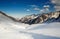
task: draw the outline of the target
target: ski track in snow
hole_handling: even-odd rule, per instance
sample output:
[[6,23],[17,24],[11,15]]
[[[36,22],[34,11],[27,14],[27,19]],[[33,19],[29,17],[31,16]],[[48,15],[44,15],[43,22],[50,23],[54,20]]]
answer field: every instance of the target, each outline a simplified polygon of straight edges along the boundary
[[22,24],[16,23],[10,23],[12,22],[8,23],[0,22],[0,39],[60,39],[60,23],[56,23],[44,24],[36,24],[30,25],[24,24],[20,23]]

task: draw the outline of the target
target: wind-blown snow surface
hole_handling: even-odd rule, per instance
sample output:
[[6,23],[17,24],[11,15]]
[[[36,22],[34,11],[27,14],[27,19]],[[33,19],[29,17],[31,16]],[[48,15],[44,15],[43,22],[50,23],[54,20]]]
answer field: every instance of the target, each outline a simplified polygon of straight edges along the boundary
[[60,23],[56,23],[44,24],[36,24],[30,25],[24,24],[20,23],[22,24],[16,23],[10,23],[12,22],[8,23],[4,22],[0,22],[0,39],[60,39]]

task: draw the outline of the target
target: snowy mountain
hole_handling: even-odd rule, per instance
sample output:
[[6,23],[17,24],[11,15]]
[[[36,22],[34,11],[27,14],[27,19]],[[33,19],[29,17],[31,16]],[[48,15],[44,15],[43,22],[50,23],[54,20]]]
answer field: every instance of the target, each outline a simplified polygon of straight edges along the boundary
[[[26,29],[24,28],[28,25],[27,24],[19,23],[17,19],[16,21],[16,19],[12,17],[7,15],[4,13],[0,11],[0,29],[6,30],[5,29],[9,31],[9,30],[15,29],[13,30],[18,29],[20,29],[20,27],[24,29]],[[21,25],[22,24],[24,25]],[[10,29],[10,28],[11,28],[12,29]]]
[[1,11],[0,12],[0,21],[10,22],[14,21],[18,21],[16,19],[10,16],[9,16]]
[[0,21],[12,22],[16,22],[28,24],[36,24],[47,23],[56,22],[60,22],[60,11],[48,13],[38,14],[34,14],[23,17],[19,20],[16,19],[16,18],[9,16],[4,13],[0,11]]
[[[32,25],[25,24],[20,22],[22,20],[18,20],[16,21],[16,19],[7,15],[6,14],[0,11],[0,39],[60,39],[60,21],[59,20],[60,19],[60,14],[59,13],[57,14],[57,13],[54,13],[54,14],[50,13],[50,14],[42,14],[42,15],[39,14],[38,15],[35,15],[35,14],[31,15],[29,17],[26,17],[31,19],[28,19],[28,22],[29,20],[34,19],[32,21],[30,21],[31,23],[34,22],[35,23],[36,22],[37,23],[38,20],[38,18],[39,20],[43,20],[44,19],[45,21],[44,21],[45,23],[40,24],[38,23],[38,24],[32,24]],[[48,22],[50,22],[53,19],[55,21],[56,20],[58,22],[50,23],[48,24],[46,23],[47,22],[47,18],[49,18]],[[50,14],[52,14],[51,16]],[[46,19],[44,19],[46,17]],[[23,21],[25,18],[22,21]],[[43,16],[41,17],[41,16]],[[43,17],[43,19],[42,18]],[[50,18],[52,18],[50,19]],[[40,18],[39,18],[40,17]],[[49,18],[50,17],[50,18]],[[27,21],[27,20],[26,21]],[[35,21],[35,22],[34,21]],[[39,21],[40,22],[40,21]],[[41,21],[42,22],[42,21]],[[52,22],[53,22],[53,21]]]
[[58,11],[56,12],[47,13],[39,14],[35,15],[35,14],[27,16],[24,17],[19,20],[20,22],[28,24],[32,24],[45,23],[56,22],[60,22],[60,11]]

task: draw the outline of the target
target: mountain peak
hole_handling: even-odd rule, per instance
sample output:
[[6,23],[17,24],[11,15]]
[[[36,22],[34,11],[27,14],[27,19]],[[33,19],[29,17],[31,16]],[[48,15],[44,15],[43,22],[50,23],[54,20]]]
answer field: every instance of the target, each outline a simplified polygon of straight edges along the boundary
[[[27,24],[37,24],[37,23],[43,23],[49,20],[50,21],[53,20],[52,22],[55,21],[59,20],[60,21],[59,19],[60,19],[60,11],[52,12],[51,13],[43,13],[43,14],[40,14],[35,16],[34,15],[29,15],[29,16],[24,17],[22,19],[20,19],[20,22],[22,22],[22,23],[27,23]],[[33,19],[32,19],[32,16],[33,16]],[[57,19],[59,17],[59,19]],[[52,19],[50,20],[50,19]],[[54,20],[53,19],[54,19]],[[56,19],[57,19],[57,20]]]
[[[60,22],[60,11],[53,12],[49,13],[37,14],[38,15],[34,14],[30,15],[24,17],[19,20],[16,19],[10,16],[9,16],[1,11],[0,10],[0,15],[1,14],[0,17],[1,20],[1,18],[8,20],[6,19],[9,18],[11,20],[18,22],[29,24],[33,24],[44,23],[56,22]],[[2,16],[3,15],[4,16],[2,17]]]

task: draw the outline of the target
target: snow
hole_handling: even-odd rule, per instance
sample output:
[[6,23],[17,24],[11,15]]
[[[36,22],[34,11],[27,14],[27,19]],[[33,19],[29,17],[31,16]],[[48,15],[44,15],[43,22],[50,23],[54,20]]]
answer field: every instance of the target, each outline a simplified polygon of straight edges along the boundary
[[[42,25],[39,24],[34,26],[33,29],[31,26],[27,32],[33,32],[34,33],[46,35],[51,36],[60,37],[60,30],[59,32],[60,28],[60,25],[59,27],[60,23],[52,23],[50,24],[40,24]],[[40,25],[40,26],[39,27],[39,25]],[[29,30],[30,30],[31,31],[29,31]]]
[[8,17],[7,17],[0,13],[0,39],[60,39],[60,23],[59,22],[53,23],[48,23],[46,24],[47,23],[41,24],[36,24],[30,25],[21,23],[15,22]]
[[[10,26],[5,23],[6,25],[0,24],[0,29],[1,31],[0,31],[0,37],[1,39],[60,39],[60,31],[59,30],[60,30],[60,26],[59,25],[60,25],[60,23],[51,23],[51,24],[35,24],[35,25],[29,25],[27,27],[22,26],[23,24],[20,25],[20,27],[17,24],[15,25],[15,24],[12,24],[12,27],[10,23]],[[3,30],[1,30],[1,28],[4,28],[4,32],[2,32]],[[5,31],[5,28],[8,28],[8,30]],[[12,30],[9,30],[9,29],[12,29]],[[7,32],[7,31],[10,31],[10,32]],[[23,29],[22,27],[24,27]],[[17,27],[14,27],[17,26]],[[6,27],[5,27],[6,26]],[[9,26],[9,27],[8,26]],[[18,27],[19,27],[19,28]],[[16,30],[16,31],[15,31]]]
[[7,32],[1,33],[0,31],[0,39],[33,39],[31,35],[22,33],[17,33],[11,32]]
[[1,21],[3,22],[0,21],[0,39],[60,39],[60,23],[56,22],[57,23],[44,24],[36,24],[30,25],[21,23],[11,22],[5,22]]

